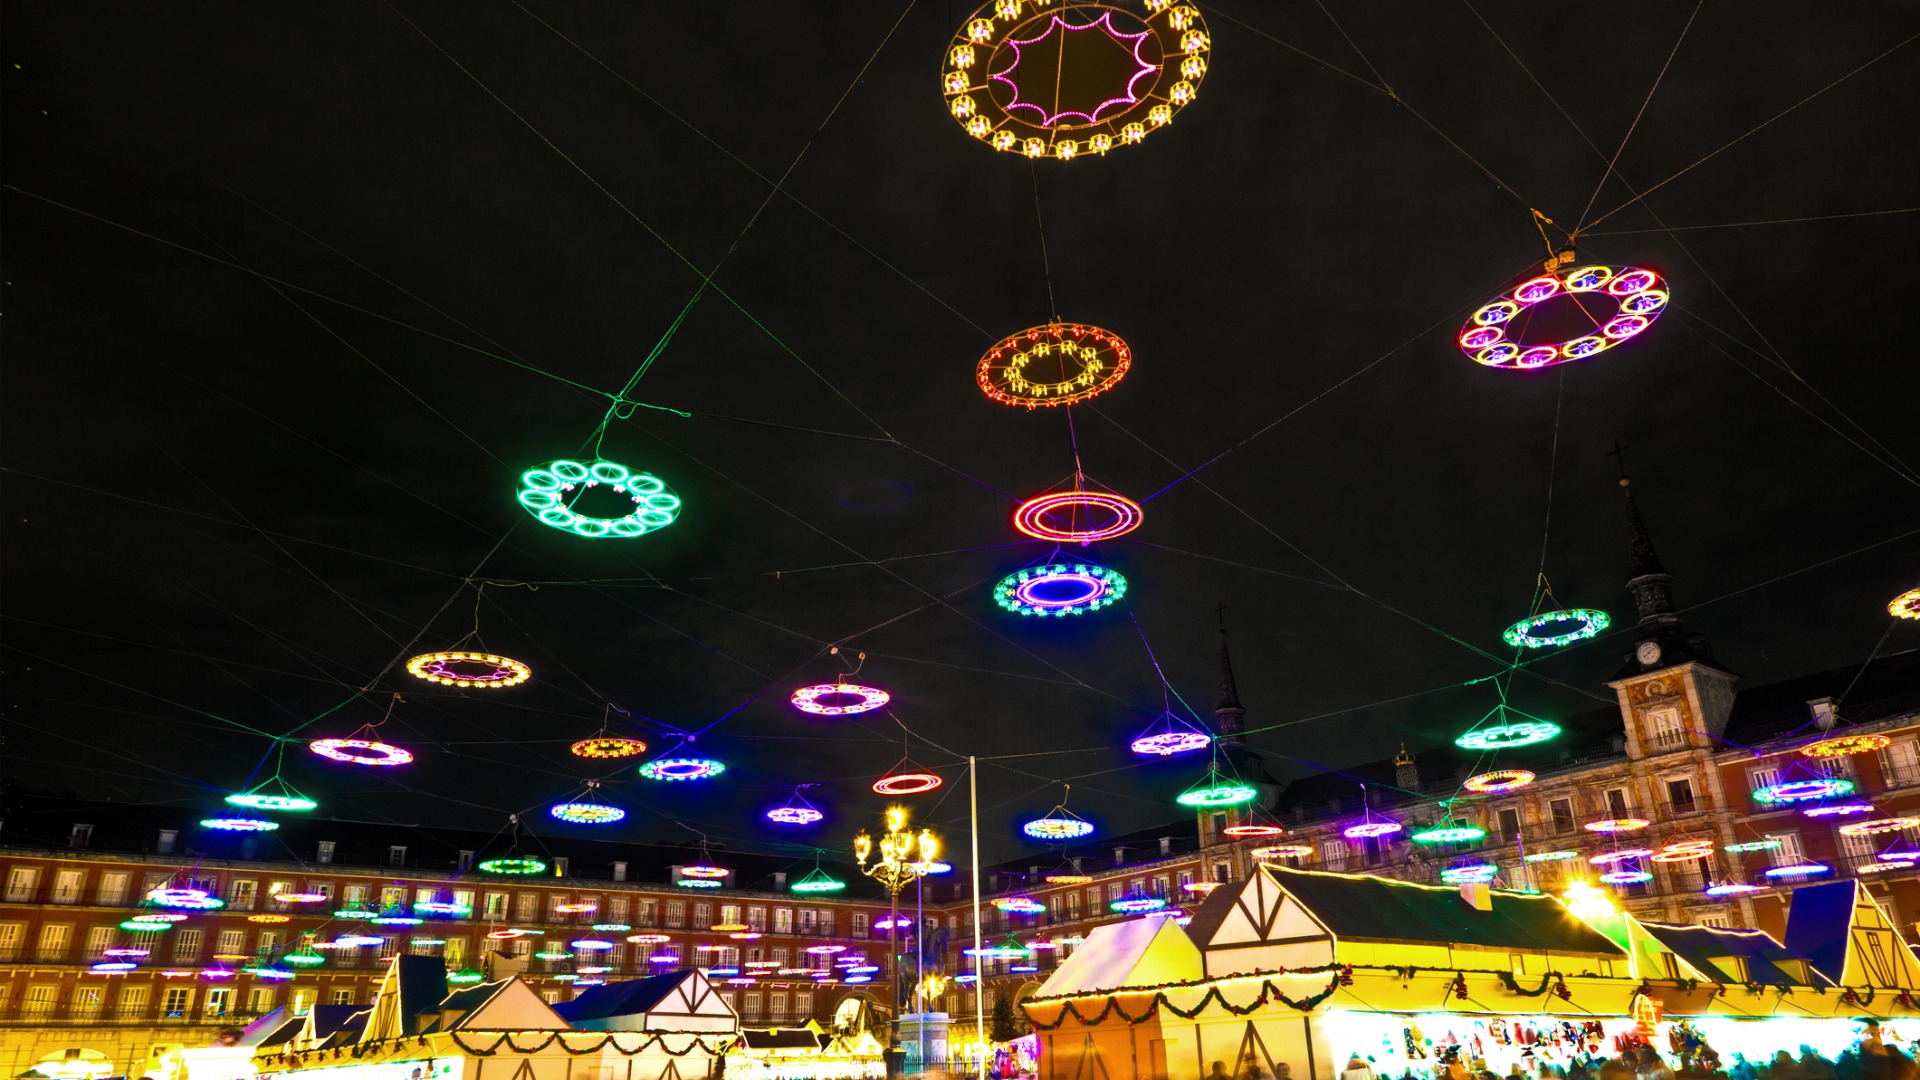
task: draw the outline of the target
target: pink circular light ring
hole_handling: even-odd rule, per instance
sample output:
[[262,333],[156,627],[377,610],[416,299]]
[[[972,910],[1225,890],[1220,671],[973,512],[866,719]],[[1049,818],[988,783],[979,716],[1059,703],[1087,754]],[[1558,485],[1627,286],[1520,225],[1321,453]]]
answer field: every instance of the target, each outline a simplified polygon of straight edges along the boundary
[[782,806],[767,811],[764,817],[777,823],[795,825],[807,825],[824,819],[824,813],[809,806]]
[[1401,831],[1402,827],[1401,823],[1390,821],[1369,821],[1346,828],[1343,832],[1343,836],[1350,839],[1364,839],[1388,835]]
[[1231,838],[1268,837],[1281,835],[1285,830],[1277,826],[1254,824],[1229,826],[1222,830],[1222,835]]
[[929,792],[942,786],[943,782],[938,775],[930,773],[901,773],[883,777],[872,784],[872,790],[882,795],[909,795]]
[[[1015,511],[1012,522],[1020,532],[1038,539],[1086,544],[1123,535],[1139,527],[1143,519],[1143,511],[1139,504],[1129,499],[1111,494],[1077,490],[1040,496],[1025,501]],[[1050,523],[1050,519],[1063,513],[1070,525],[1062,529]],[[1084,528],[1077,525],[1083,514],[1088,523]],[[1096,523],[1095,514],[1103,514],[1107,518]]]
[[[1642,268],[1587,265],[1558,276],[1547,274],[1524,281],[1509,293],[1475,311],[1456,339],[1463,352],[1480,364],[1512,370],[1532,370],[1592,356],[1647,330],[1666,308],[1670,296],[1659,273]],[[1526,309],[1557,296],[1573,296],[1592,293],[1614,300],[1618,307],[1613,316],[1599,321],[1594,333],[1559,342],[1527,344],[1509,339],[1507,327]]]
[[[414,760],[414,755],[410,752],[393,745],[380,742],[355,739],[319,739],[309,743],[309,749],[318,755],[337,761],[374,766],[396,766],[406,764]],[[358,755],[351,751],[364,751]]]
[[[838,682],[813,685],[795,690],[791,697],[791,704],[801,711],[817,715],[832,716],[859,714],[882,707],[890,701],[890,695],[884,690],[857,684]],[[820,698],[859,698],[857,702],[845,705],[822,704]]]
[[1469,791],[1485,794],[1498,794],[1513,791],[1527,786],[1534,781],[1536,774],[1525,769],[1507,769],[1478,774],[1464,781],[1462,786]]
[[1589,860],[1592,865],[1599,866],[1610,865],[1630,859],[1634,859],[1654,854],[1651,849],[1643,848],[1628,848],[1592,855]]

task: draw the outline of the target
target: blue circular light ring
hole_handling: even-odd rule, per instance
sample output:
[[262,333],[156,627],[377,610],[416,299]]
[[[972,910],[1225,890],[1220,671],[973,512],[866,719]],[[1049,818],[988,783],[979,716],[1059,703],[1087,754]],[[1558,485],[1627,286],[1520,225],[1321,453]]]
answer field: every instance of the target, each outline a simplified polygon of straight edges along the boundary
[[[1127,579],[1116,571],[1090,563],[1058,563],[1022,569],[1002,579],[994,588],[994,600],[1000,607],[1023,615],[1052,616],[1076,615],[1101,609],[1124,597],[1128,588]],[[1063,588],[1072,590],[1066,593],[1058,592]]]
[[[1514,624],[1504,631],[1502,637],[1509,645],[1525,648],[1543,648],[1559,646],[1594,637],[1609,627],[1611,618],[1603,611],[1577,608],[1544,612]],[[1577,628],[1560,633],[1539,634],[1539,629],[1561,623],[1580,623]]]
[[1832,868],[1825,864],[1810,862],[1771,867],[1764,872],[1767,877],[1774,878],[1801,877],[1830,872]]
[[[560,458],[522,473],[516,498],[527,511],[547,526],[588,538],[624,538],[641,536],[674,523],[681,508],[681,501],[660,478],[603,459],[587,463]],[[633,500],[634,510],[618,518],[594,517],[578,513],[567,503],[566,495],[581,486],[592,487],[603,485]]]

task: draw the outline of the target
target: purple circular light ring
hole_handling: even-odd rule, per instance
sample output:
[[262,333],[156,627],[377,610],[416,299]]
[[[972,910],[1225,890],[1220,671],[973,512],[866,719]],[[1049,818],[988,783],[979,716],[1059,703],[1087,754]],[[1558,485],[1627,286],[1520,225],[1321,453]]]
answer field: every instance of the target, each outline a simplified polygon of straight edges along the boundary
[[1164,757],[1204,749],[1211,745],[1212,737],[1191,722],[1168,711],[1162,713],[1158,720],[1129,745],[1134,753]]
[[[1654,271],[1633,267],[1613,268],[1590,264],[1557,276],[1548,273],[1525,281],[1508,293],[1474,312],[1456,339],[1465,354],[1482,365],[1514,370],[1532,370],[1592,356],[1645,331],[1663,313],[1669,298],[1663,279]],[[1598,326],[1597,332],[1558,342],[1529,345],[1508,339],[1506,326],[1525,309],[1557,296],[1573,296],[1594,293],[1617,302],[1617,312]]]
[[1618,870],[1599,875],[1599,881],[1610,884],[1628,884],[1643,883],[1652,880],[1653,876],[1651,872],[1642,870]]
[[1708,887],[1704,892],[1706,896],[1713,896],[1734,895],[1761,891],[1762,887],[1748,883],[1730,882]]
[[[807,686],[795,690],[791,697],[791,704],[801,711],[817,715],[832,716],[859,714],[882,707],[890,701],[890,695],[884,690],[857,684],[837,682]],[[820,705],[820,699],[833,696],[859,698],[858,703],[842,706]]]
[[[355,739],[320,739],[309,742],[309,749],[316,754],[337,761],[374,766],[394,766],[403,765],[414,760],[414,754],[395,746],[381,742]],[[366,754],[355,754],[348,751],[362,750]]]
[[766,811],[765,817],[769,820],[780,824],[799,825],[807,825],[824,819],[824,813],[809,806],[783,806]]
[[1350,839],[1362,839],[1383,836],[1401,831],[1402,827],[1401,823],[1389,821],[1370,821],[1349,827],[1343,831],[1343,836]]
[[[1099,579],[1086,574],[1064,573],[1022,583],[1013,590],[1014,599],[1025,606],[1044,609],[1059,608],[1069,608],[1089,602],[1098,597],[1105,587]],[[1067,583],[1081,586],[1083,592],[1066,598],[1039,596],[1042,589]]]

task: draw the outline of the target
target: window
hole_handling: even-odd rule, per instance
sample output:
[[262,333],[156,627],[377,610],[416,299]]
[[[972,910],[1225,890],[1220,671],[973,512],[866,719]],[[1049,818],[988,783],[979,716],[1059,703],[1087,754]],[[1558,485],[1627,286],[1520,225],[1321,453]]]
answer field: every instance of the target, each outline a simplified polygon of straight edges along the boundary
[[1215,813],[1211,815],[1211,830],[1214,837],[1219,838],[1223,831],[1227,826],[1227,815],[1224,813]]
[[54,984],[35,984],[28,987],[23,1003],[23,1011],[25,1015],[34,1017],[45,1016],[53,1012],[57,1003],[58,986]]
[[[1778,782],[1778,769],[1770,767],[1764,768],[1752,768],[1747,771],[1748,783],[1748,791],[1755,791],[1772,786]],[[1757,801],[1753,804],[1757,812],[1770,809]]]
[[810,991],[796,991],[793,998],[795,1018],[803,1020],[812,1017],[812,995]]
[[4,897],[6,901],[21,902],[31,901],[39,878],[39,869],[35,867],[13,867],[9,872]]
[[156,854],[172,854],[177,842],[178,831],[171,829],[163,829],[159,831],[156,847]]
[[557,857],[553,859],[554,867],[554,876],[563,878],[569,876],[569,861],[567,857]]
[[262,953],[271,953],[279,947],[281,936],[281,931],[263,931],[258,935],[257,950]]
[[190,962],[198,960],[202,951],[203,931],[198,928],[182,928],[175,931],[173,936],[174,950],[174,959],[179,962]]
[[1913,738],[1901,738],[1894,741],[1880,752],[1879,761],[1883,784],[1889,788],[1911,786],[1920,783],[1920,741]]
[[834,933],[835,912],[830,909],[821,909],[818,920],[820,932],[829,936]]
[[1549,806],[1553,830],[1556,835],[1574,832],[1577,828],[1573,810],[1572,799],[1551,799]]
[[18,958],[21,951],[25,927],[24,923],[0,923],[0,961],[12,961]]
[[539,895],[531,893],[517,894],[517,920],[524,922],[532,922],[538,918],[539,908]]
[[316,855],[316,862],[323,864],[331,864],[334,860],[336,842],[329,840],[318,841]]
[[253,879],[233,880],[230,885],[228,905],[231,909],[242,910],[251,910],[255,905],[256,883]]
[[237,955],[245,952],[245,941],[246,931],[242,929],[226,929],[219,931],[216,940],[216,952],[220,954]]
[[793,929],[792,909],[776,908],[772,911],[774,933],[791,933]]
[[308,891],[330,899],[335,895],[335,883],[331,881],[309,881]]
[[1729,916],[1724,914],[1705,914],[1698,917],[1697,925],[1708,927],[1730,928],[1732,924]]
[[723,904],[720,908],[719,922],[725,924],[738,924],[742,922],[741,911],[741,906],[737,904]]
[[444,956],[449,967],[464,967],[467,953],[468,938],[460,937],[447,938],[444,948]]
[[294,882],[290,880],[276,880],[269,881],[266,894],[268,898],[276,898],[294,891]]
[[127,985],[122,988],[119,995],[117,1009],[119,1015],[124,1018],[133,1018],[143,1015],[148,1005],[150,987],[142,985]]
[[255,986],[249,990],[247,1005],[247,1012],[251,1015],[263,1015],[273,1009],[277,990],[271,986]]
[[759,991],[748,991],[744,996],[746,1016],[758,1018],[761,1010],[762,996]]
[[[1069,922],[1080,918],[1081,914],[1080,894],[1076,891],[1071,891],[1065,894],[1066,908],[1066,917]],[[1182,872],[1183,881],[1190,879],[1190,872]]]
[[293,990],[289,1008],[292,1014],[298,1016],[304,1016],[312,1009],[316,989],[308,987],[304,987]]
[[1109,904],[1120,899],[1122,895],[1123,883],[1117,880],[1108,883],[1106,887],[1107,891],[1107,900]]
[[504,919],[507,913],[509,896],[505,893],[490,892],[485,895],[484,915],[490,919]]
[[1686,778],[1666,780],[1667,796],[1672,812],[1678,814],[1692,813],[1696,808],[1691,780]]
[[1687,731],[1681,726],[1679,710],[1671,708],[1664,708],[1649,711],[1645,716],[1649,747],[1654,753],[1685,748],[1688,744]]
[[1875,841],[1881,838],[1840,834],[1838,838],[1841,855],[1846,861],[1847,866],[1841,869],[1843,873],[1859,865],[1875,861],[1879,848]]
[[380,894],[380,904],[384,908],[402,905],[406,902],[406,887],[397,885],[390,885],[382,888]]
[[775,991],[768,994],[768,1008],[770,1016],[775,1019],[785,1019],[787,1007],[787,994],[782,991]]
[[625,861],[614,861],[612,864],[612,880],[616,882],[624,882],[627,880],[628,868],[628,863]]
[[[679,928],[685,926],[685,903],[680,901],[669,901],[666,906],[665,925],[670,928]],[[776,919],[776,930],[780,929],[778,919]],[[785,930],[790,931],[792,926],[788,925]]]
[[169,1018],[181,1018],[192,1007],[193,989],[189,987],[170,987],[165,990],[162,1001],[162,1013]]
[[[857,912],[851,915],[851,933],[857,937],[867,935],[869,931],[868,924],[868,915],[864,912]],[[1057,910],[1059,896],[1054,896],[1054,902]],[[756,914],[759,909],[755,909]]]
[[73,995],[71,1010],[77,1018],[92,1018],[98,1016],[104,1007],[105,987],[98,985],[84,985],[76,987]]
[[1324,869],[1334,871],[1343,870],[1347,853],[1347,847],[1343,840],[1331,839],[1322,841],[1320,846],[1321,860]]
[[[629,919],[630,900],[624,896],[610,897],[605,912],[605,917],[604,921],[618,923],[627,923]],[[755,930],[761,928],[756,926]]]
[[71,924],[47,924],[42,926],[38,945],[37,956],[40,961],[57,961],[64,960],[70,945],[72,928]]
[[817,924],[817,912],[813,909],[799,909],[800,923],[800,932],[804,934],[810,934],[815,931]]
[[1780,841],[1780,846],[1770,852],[1774,866],[1781,866],[1798,864],[1806,861],[1802,851],[1799,834],[1795,833],[1780,833],[1778,834],[1767,834],[1766,839]]
[[1225,885],[1230,879],[1230,864],[1225,861],[1214,862],[1213,868],[1214,882]]
[[407,847],[403,845],[390,845],[388,852],[387,864],[392,867],[405,867]]
[[90,962],[102,959],[105,950],[113,946],[116,936],[116,928],[109,926],[93,928],[89,931],[83,959]]
[[1608,816],[1615,819],[1631,817],[1630,808],[1626,789],[1621,788],[1608,789],[1603,793]]
[[123,872],[111,872],[102,874],[97,900],[100,905],[117,905],[125,902],[129,890],[131,874]]
[[229,987],[217,987],[208,989],[204,1005],[205,1015],[212,1017],[227,1015],[233,990]]
[[1168,895],[1170,884],[1170,880],[1168,876],[1164,875],[1156,875],[1153,879],[1153,895],[1164,898]]
[[348,884],[345,889],[344,898],[346,904],[350,907],[361,907],[367,903],[370,887],[364,884]]
[[1513,842],[1520,836],[1521,827],[1519,809],[1510,807],[1499,809],[1496,814],[1498,829],[1502,840],[1506,842]]
[[70,904],[79,902],[82,898],[85,876],[85,870],[58,870],[55,875],[53,892],[50,898],[52,902]]
[[473,850],[461,849],[457,851],[456,869],[460,872],[465,872],[471,869],[475,853]]
[[352,989],[334,988],[332,992],[330,1004],[343,1005],[353,1004],[354,991]]

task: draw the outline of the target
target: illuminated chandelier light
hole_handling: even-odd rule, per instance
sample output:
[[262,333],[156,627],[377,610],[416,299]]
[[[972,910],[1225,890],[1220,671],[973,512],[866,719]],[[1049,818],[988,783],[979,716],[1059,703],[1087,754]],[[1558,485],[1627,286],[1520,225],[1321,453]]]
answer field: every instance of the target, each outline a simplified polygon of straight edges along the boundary
[[615,944],[601,939],[593,938],[574,939],[568,943],[571,949],[590,952],[605,951],[615,948]]
[[547,865],[543,860],[531,857],[510,856],[485,860],[476,864],[476,869],[482,872],[506,875],[530,875],[542,873],[547,869]]
[[1002,403],[1030,408],[1064,406],[1090,399],[1112,388],[1123,379],[1131,364],[1131,350],[1119,336],[1098,327],[1071,323],[1054,323],[1026,329],[1001,340],[983,354],[976,368],[976,382],[987,396]]
[[[1085,545],[1127,534],[1138,528],[1143,519],[1143,510],[1137,503],[1120,495],[1077,489],[1038,496],[1021,503],[1014,513],[1013,523],[1020,532],[1037,539]],[[1055,524],[1063,516],[1065,524]]]
[[[1462,351],[1480,364],[1506,370],[1531,370],[1591,357],[1646,330],[1664,311],[1670,296],[1660,275],[1644,268],[1585,265],[1561,275],[1549,273],[1530,279],[1474,312],[1457,337]],[[1597,293],[1616,302],[1616,313],[1603,324],[1594,318],[1596,332],[1563,341],[1526,344],[1508,338],[1507,327],[1524,311],[1556,296],[1578,296]]]
[[1842,835],[1851,836],[1869,836],[1905,830],[1920,825],[1920,817],[1903,816],[1850,823],[1839,827],[1837,831]]
[[1856,788],[1850,779],[1828,777],[1813,779],[1781,782],[1755,789],[1751,797],[1757,802],[1767,804],[1788,804],[1851,794]]
[[530,679],[530,668],[522,662],[497,654],[468,651],[441,651],[416,655],[407,661],[406,670],[416,677],[435,684],[464,688],[496,689],[521,685]]
[[[1513,624],[1502,633],[1503,641],[1518,648],[1547,648],[1569,644],[1596,636],[1610,626],[1610,618],[1604,611],[1577,608],[1543,612]],[[1555,632],[1554,628],[1562,626],[1570,627]]]
[[1629,817],[1604,819],[1584,824],[1583,828],[1588,831],[1608,834],[1635,831],[1646,828],[1652,823],[1648,819]]
[[575,756],[590,759],[616,759],[637,756],[646,752],[648,745],[642,740],[616,736],[598,735],[572,744],[569,751]]
[[1799,863],[1770,867],[1764,873],[1768,878],[1795,878],[1830,872],[1831,868],[1825,864],[1814,862]]
[[992,903],[997,910],[1008,914],[1031,915],[1043,913],[1047,910],[1045,904],[1024,893],[996,899]]
[[778,824],[801,826],[809,825],[824,819],[825,814],[803,797],[800,787],[796,789],[787,802],[781,806],[770,809],[763,815],[769,820]]
[[351,920],[370,920],[379,916],[379,911],[361,906],[351,905],[336,910],[333,914],[335,918]]
[[945,54],[940,83],[950,113],[968,134],[998,151],[1065,161],[1141,142],[1194,100],[1208,67],[1210,39],[1196,6],[1157,0],[1131,5],[1073,0],[1057,9],[1037,3],[1031,14],[1015,0],[995,0],[977,9],[955,34]]
[[[531,514],[547,526],[587,538],[628,538],[641,536],[674,523],[681,508],[681,500],[658,477],[603,459],[588,462],[558,459],[521,473],[516,499]],[[619,517],[597,517],[579,514],[566,498],[578,488],[581,494],[600,485],[633,501],[633,510]]]
[[314,753],[332,760],[371,766],[397,766],[406,764],[414,760],[414,754],[386,742],[355,739],[318,739],[309,743],[309,749]]
[[1115,571],[1089,562],[1056,563],[1024,568],[1000,580],[993,589],[994,600],[1003,609],[1027,616],[1062,617],[1097,611],[1123,598],[1128,590],[1127,578]]
[[1652,855],[1651,861],[1659,863],[1674,863],[1696,861],[1711,858],[1711,850],[1689,849],[1665,849]]
[[611,933],[623,933],[632,929],[631,924],[613,922],[591,924],[590,929],[596,932]]
[[717,880],[694,878],[682,878],[675,881],[677,887],[696,889],[717,889],[722,887],[722,882]]
[[1500,794],[1520,789],[1532,784],[1536,777],[1536,773],[1522,769],[1504,769],[1478,774],[1467,779],[1462,785],[1466,790],[1483,794]]
[[248,832],[264,832],[277,830],[280,826],[278,822],[256,818],[228,817],[201,819],[199,824],[205,828],[221,831]]
[[1854,754],[1881,750],[1891,744],[1891,737],[1879,734],[1850,734],[1827,738],[1808,744],[1800,749],[1800,753],[1811,758],[1841,757]]
[[97,973],[109,974],[122,973],[134,970],[139,966],[135,963],[130,961],[102,961],[90,965],[90,971]]
[[211,981],[216,981],[233,978],[235,974],[234,970],[224,967],[208,967],[200,971],[200,976]]
[[109,948],[102,951],[101,956],[105,958],[117,959],[136,958],[143,958],[150,955],[151,950],[144,947],[122,947],[120,948]]
[[1549,740],[1561,734],[1561,726],[1547,721],[1531,720],[1477,728],[1457,738],[1456,745],[1468,750],[1495,750],[1528,746]]
[[643,764],[638,770],[639,775],[646,779],[668,782],[693,781],[713,778],[725,772],[726,766],[720,761],[704,758],[661,758]]
[[880,708],[890,702],[890,694],[882,689],[846,682],[835,682],[812,685],[796,689],[791,696],[791,704],[800,711],[816,715],[827,716],[855,715]]
[[988,945],[978,948],[967,948],[962,950],[963,954],[983,959],[1023,959],[1031,955],[1031,950],[1020,944],[1010,935],[1004,944]]
[[816,866],[813,870],[790,886],[791,891],[801,893],[822,893],[843,891],[846,887],[846,883],[827,874],[822,868]]
[[1905,592],[1892,599],[1888,605],[1888,613],[1894,617],[1913,620],[1920,620],[1920,587]]
[[412,926],[424,924],[424,919],[410,914],[403,906],[396,905],[388,908],[369,921],[373,924],[387,926]]
[[1169,711],[1164,712],[1143,734],[1133,740],[1130,746],[1133,753],[1164,757],[1208,748],[1212,743],[1212,737],[1193,723]]
[[1198,880],[1182,883],[1182,890],[1204,896],[1209,894],[1219,887],[1220,883],[1212,881],[1203,881]]

